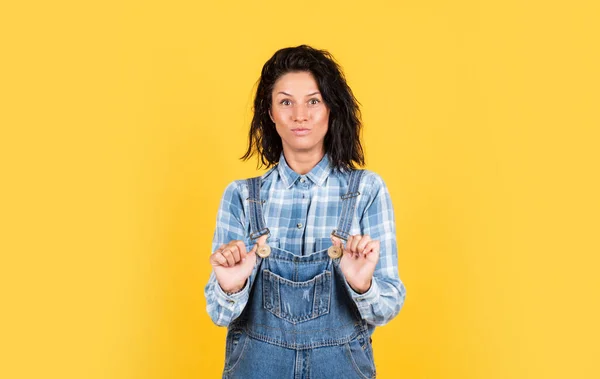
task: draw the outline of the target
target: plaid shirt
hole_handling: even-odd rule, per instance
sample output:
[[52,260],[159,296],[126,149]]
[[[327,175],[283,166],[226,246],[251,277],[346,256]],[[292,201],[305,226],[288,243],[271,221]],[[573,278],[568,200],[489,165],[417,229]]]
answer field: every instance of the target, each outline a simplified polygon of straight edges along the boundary
[[[278,164],[262,175],[261,198],[267,200],[263,207],[265,223],[270,230],[269,244],[302,256],[330,246],[330,234],[338,225],[342,204],[340,197],[348,189],[349,171],[334,170],[330,165],[327,154],[309,173],[302,175],[295,172],[288,166],[282,153]],[[350,234],[368,235],[374,240],[380,240],[380,255],[370,289],[364,294],[355,293],[346,282],[346,286],[362,317],[369,325],[372,333],[375,325],[384,325],[397,315],[403,305],[406,291],[398,273],[395,221],[391,199],[387,188],[381,177],[375,173],[367,170],[364,174],[359,189],[360,194],[357,203]],[[253,244],[249,238],[250,228],[249,211],[247,199],[249,195],[245,180],[235,180],[226,187],[219,207],[212,245],[212,251],[232,240],[243,240],[249,251]],[[245,288],[237,293],[228,296],[219,286],[213,271],[204,290],[207,303],[207,310],[214,323],[221,326],[227,326],[240,315],[249,299],[249,286],[256,274],[256,265]]]

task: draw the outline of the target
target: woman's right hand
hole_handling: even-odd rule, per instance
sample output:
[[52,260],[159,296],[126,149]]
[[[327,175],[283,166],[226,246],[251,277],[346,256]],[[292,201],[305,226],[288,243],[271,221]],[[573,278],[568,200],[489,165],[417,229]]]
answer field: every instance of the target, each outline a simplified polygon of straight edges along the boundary
[[246,281],[251,274],[256,262],[256,253],[258,246],[265,243],[267,235],[260,237],[249,253],[247,252],[245,244],[240,240],[234,240],[220,246],[210,257],[210,262],[215,274],[217,281],[224,292],[233,293],[241,291],[245,285]]

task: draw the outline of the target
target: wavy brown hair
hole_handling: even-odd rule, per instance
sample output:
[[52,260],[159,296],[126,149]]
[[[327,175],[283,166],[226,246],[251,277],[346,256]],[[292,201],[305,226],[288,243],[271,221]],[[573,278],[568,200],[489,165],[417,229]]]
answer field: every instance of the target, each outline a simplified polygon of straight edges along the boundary
[[360,139],[362,125],[359,104],[352,92],[339,65],[328,51],[316,49],[306,45],[279,49],[264,65],[259,79],[253,106],[253,118],[250,126],[248,148],[241,160],[247,160],[255,154],[259,156],[259,166],[271,167],[278,162],[283,148],[281,139],[269,114],[272,103],[272,92],[276,81],[282,76],[291,72],[310,72],[315,79],[323,98],[330,111],[328,129],[324,139],[324,147],[331,163],[337,169],[352,169],[358,166],[364,166],[364,154]]

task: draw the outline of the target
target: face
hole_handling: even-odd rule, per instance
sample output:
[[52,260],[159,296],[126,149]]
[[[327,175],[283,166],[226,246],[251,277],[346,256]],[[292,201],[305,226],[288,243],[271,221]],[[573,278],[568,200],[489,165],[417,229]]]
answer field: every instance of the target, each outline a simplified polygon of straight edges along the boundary
[[270,111],[271,118],[282,141],[284,152],[324,152],[324,138],[328,130],[329,110],[324,101],[314,78],[310,72],[291,72],[280,77],[275,83],[272,94],[272,103]]

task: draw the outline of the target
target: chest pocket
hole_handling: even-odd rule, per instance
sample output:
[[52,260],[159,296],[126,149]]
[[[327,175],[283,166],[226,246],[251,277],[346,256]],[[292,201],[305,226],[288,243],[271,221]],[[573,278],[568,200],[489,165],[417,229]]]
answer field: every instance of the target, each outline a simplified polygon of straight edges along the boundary
[[326,270],[308,281],[300,282],[291,281],[273,273],[266,268],[263,272],[263,307],[277,317],[289,322],[295,324],[307,321],[329,313],[332,275],[331,271]]

